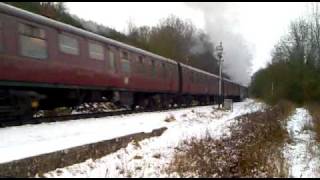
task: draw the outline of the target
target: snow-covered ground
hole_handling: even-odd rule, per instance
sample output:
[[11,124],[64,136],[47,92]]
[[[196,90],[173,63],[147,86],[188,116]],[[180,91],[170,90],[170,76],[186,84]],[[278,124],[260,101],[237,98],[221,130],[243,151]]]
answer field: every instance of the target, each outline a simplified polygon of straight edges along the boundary
[[[245,102],[235,103],[233,112],[227,111],[220,111],[215,109],[211,106],[191,108],[186,109],[160,113],[145,113],[141,115],[135,115],[128,117],[124,117],[120,119],[127,118],[125,122],[129,121],[132,125],[130,129],[135,129],[139,128],[146,129],[151,129],[157,127],[165,126],[169,128],[159,137],[150,138],[137,143],[132,142],[125,148],[120,149],[116,152],[96,160],[89,159],[85,162],[77,164],[50,172],[45,174],[46,177],[164,177],[168,176],[163,170],[172,158],[175,149],[181,141],[196,136],[203,136],[208,133],[217,138],[230,135],[229,129],[230,125],[235,122],[234,117],[264,109],[264,105],[251,100],[246,100]],[[174,116],[175,121],[169,122],[163,121],[170,116]],[[143,128],[144,125],[149,128]],[[104,120],[109,119],[104,117]],[[137,123],[141,123],[139,126]]]
[[306,177],[312,178],[313,177],[320,177],[320,149],[317,143],[314,138],[316,136],[312,130],[313,123],[312,122],[312,118],[307,110],[303,108],[297,108],[293,115],[288,118],[287,129],[291,139],[290,144],[287,144],[284,150],[284,154],[287,160],[288,158],[289,170],[289,177],[293,177],[297,178],[301,177],[305,178]]
[[[8,162],[15,160],[68,148],[115,138],[139,132],[150,132],[154,129],[162,127],[169,128],[159,137],[155,137],[138,142],[131,142],[128,146],[108,155],[96,160],[89,159],[85,162],[52,171],[45,174],[46,177],[168,177],[165,169],[172,159],[175,149],[182,141],[192,137],[200,137],[209,133],[213,137],[220,138],[231,134],[228,127],[232,124],[236,123],[235,118],[244,114],[253,112],[264,109],[265,105],[250,99],[240,103],[235,103],[233,112],[227,111],[221,111],[212,106],[186,108],[184,109],[161,112],[156,112],[135,114],[102,118],[96,118],[62,122],[44,123],[37,125],[27,125],[0,129],[0,163]],[[289,118],[286,126],[291,140],[285,146],[283,151],[289,167],[289,177],[320,177],[320,146],[315,140],[315,134],[312,128],[313,125],[312,118],[307,110],[303,108],[297,108]],[[170,117],[173,117],[173,121],[169,122],[164,121]]]

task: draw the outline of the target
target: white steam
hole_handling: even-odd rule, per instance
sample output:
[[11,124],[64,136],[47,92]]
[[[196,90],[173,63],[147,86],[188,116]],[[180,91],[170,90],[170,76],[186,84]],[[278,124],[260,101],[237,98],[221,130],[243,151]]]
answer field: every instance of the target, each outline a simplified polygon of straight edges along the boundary
[[[242,35],[237,32],[238,23],[237,16],[237,8],[238,4],[221,2],[223,3],[215,2],[209,3],[185,3],[190,7],[194,8],[203,12],[205,20],[205,30],[214,42],[215,46],[219,44],[221,40],[224,48],[224,66],[223,71],[228,74],[231,78],[233,80],[244,85],[248,85],[250,78],[251,62],[253,57],[249,50],[252,45],[248,44],[242,36]],[[200,47],[196,47],[197,50]]]

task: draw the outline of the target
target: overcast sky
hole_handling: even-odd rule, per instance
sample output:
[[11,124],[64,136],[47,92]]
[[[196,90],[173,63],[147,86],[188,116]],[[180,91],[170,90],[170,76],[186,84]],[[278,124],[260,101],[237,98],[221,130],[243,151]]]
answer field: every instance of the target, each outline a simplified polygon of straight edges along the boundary
[[[143,25],[154,25],[158,23],[160,19],[165,18],[172,14],[182,18],[191,20],[195,26],[206,31],[214,40],[219,41],[226,42],[224,48],[227,53],[234,50],[235,46],[231,47],[226,33],[220,35],[220,31],[214,30],[217,26],[221,27],[223,31],[238,34],[246,44],[252,56],[250,59],[251,63],[249,70],[249,75],[265,66],[270,59],[270,52],[275,44],[286,31],[290,21],[302,15],[310,4],[297,2],[291,3],[284,2],[280,3],[274,2],[254,3],[250,2],[246,3],[220,3],[216,2],[210,3],[156,2],[150,3],[133,3],[123,2],[117,3],[101,2],[89,3],[79,2],[70,2],[66,4],[71,14],[75,14],[84,19],[96,21],[96,22],[116,29],[122,32],[126,32],[129,20],[138,26]],[[234,56],[228,56],[232,59],[225,59],[226,62],[230,64],[235,61]],[[243,47],[239,45],[239,49],[243,49]]]

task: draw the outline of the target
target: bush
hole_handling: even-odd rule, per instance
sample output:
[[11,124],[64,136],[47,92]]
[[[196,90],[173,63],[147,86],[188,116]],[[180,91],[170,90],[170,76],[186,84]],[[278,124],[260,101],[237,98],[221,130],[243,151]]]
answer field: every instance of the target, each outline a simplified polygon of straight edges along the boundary
[[282,101],[264,112],[258,112],[242,116],[237,118],[238,123],[231,128],[232,132],[231,137],[220,139],[212,138],[209,133],[202,139],[192,138],[183,142],[177,150],[172,161],[166,171],[172,175],[177,175],[181,177],[287,177],[288,173],[288,167],[282,153],[282,147],[287,140],[288,135],[286,130],[283,125],[287,122],[284,120],[288,117],[294,108],[294,105],[286,101]]
[[320,101],[320,80],[319,71],[309,66],[304,64],[296,65],[290,61],[285,63],[274,63],[269,65],[264,69],[259,71],[253,76],[252,81],[250,87],[250,92],[253,97],[259,98],[270,104],[275,104],[282,100],[288,100],[293,102],[299,105],[303,105],[307,102],[316,101]]

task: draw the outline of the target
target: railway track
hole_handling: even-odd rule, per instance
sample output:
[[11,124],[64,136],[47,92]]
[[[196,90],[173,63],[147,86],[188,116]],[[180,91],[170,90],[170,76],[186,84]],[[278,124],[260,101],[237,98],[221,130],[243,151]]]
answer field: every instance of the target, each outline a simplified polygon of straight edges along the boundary
[[105,117],[122,115],[133,114],[148,112],[163,112],[171,110],[183,109],[186,108],[194,107],[209,106],[207,105],[198,105],[196,106],[175,107],[167,108],[150,109],[130,110],[118,110],[106,112],[105,112],[86,113],[82,114],[62,115],[58,116],[38,117],[26,120],[17,119],[13,118],[8,118],[1,120],[0,118],[0,128],[10,127],[15,126],[19,126],[29,124],[36,124],[52,122],[59,122],[71,120],[76,120],[92,118],[100,118]]

